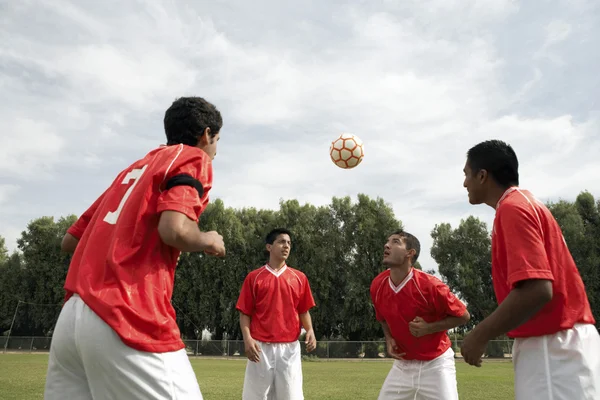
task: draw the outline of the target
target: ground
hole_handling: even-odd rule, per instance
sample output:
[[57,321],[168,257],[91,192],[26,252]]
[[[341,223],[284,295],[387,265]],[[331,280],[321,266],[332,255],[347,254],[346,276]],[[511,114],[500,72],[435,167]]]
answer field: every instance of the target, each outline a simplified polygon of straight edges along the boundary
[[[391,361],[307,361],[303,363],[305,396],[306,400],[327,400],[376,399],[380,388],[391,366]],[[0,354],[0,397],[4,400],[27,400],[42,399],[48,358],[48,354]],[[457,373],[460,400],[486,399],[491,400],[505,400],[514,398],[512,363],[504,361],[488,361],[480,368],[470,367],[461,360],[457,360]],[[245,361],[241,359],[232,360],[218,359],[192,358],[192,363],[200,384],[205,400],[240,400],[245,366]]]

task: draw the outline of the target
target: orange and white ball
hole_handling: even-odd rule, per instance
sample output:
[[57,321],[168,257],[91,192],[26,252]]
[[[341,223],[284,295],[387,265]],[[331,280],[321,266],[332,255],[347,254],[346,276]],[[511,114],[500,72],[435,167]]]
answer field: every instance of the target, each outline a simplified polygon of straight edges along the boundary
[[362,140],[354,134],[343,133],[331,143],[330,150],[330,156],[332,161],[339,167],[345,169],[350,169],[356,167],[362,162],[364,155],[364,146]]

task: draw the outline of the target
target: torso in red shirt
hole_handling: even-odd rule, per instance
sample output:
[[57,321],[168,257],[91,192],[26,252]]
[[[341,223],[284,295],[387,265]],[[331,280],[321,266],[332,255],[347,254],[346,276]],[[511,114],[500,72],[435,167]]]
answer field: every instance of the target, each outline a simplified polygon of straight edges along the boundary
[[507,190],[497,204],[492,236],[492,271],[493,283],[498,303],[502,303],[517,282],[529,279],[547,279],[553,282],[553,298],[544,308],[528,321],[508,334],[512,337],[528,337],[545,335],[572,328],[576,323],[586,323],[595,324],[582,279],[565,241],[560,227],[546,206],[527,191],[514,187]]
[[253,339],[263,342],[282,343],[289,343],[297,340],[301,332],[301,323],[298,315],[309,311],[315,304],[307,277],[302,272],[284,265],[278,272],[266,265],[249,273],[244,281],[238,301],[236,306],[237,310],[251,317],[250,333]]
[[[66,300],[76,292],[90,308],[113,329],[128,346],[142,351],[157,352],[175,351],[184,347],[175,318],[175,313],[170,303],[174,282],[174,272],[180,252],[162,242],[157,230],[160,213],[166,210],[180,211],[196,222],[208,203],[208,193],[212,185],[212,164],[209,156],[198,148],[182,145],[160,146],[119,174],[113,183],[67,232],[80,239],[72,259],[65,282]],[[204,189],[201,199],[196,188],[188,186],[175,186],[167,190],[165,186],[171,177],[186,173],[200,182]]]
[[442,281],[433,276],[413,268],[404,280],[397,286],[391,281],[389,269],[382,272],[373,280],[370,289],[371,298],[375,308],[377,320],[386,322],[397,345],[400,353],[406,353],[403,358],[409,360],[432,360],[443,354],[451,345],[451,341],[445,331],[418,337],[413,336],[409,329],[409,324],[415,317],[419,316],[427,322],[435,322],[451,316],[460,317],[465,313],[466,307],[449,289]]

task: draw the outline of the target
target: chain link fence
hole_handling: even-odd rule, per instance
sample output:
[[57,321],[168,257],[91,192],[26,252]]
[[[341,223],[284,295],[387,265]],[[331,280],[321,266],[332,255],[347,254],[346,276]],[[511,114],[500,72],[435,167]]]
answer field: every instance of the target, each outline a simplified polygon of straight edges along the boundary
[[[385,350],[386,346],[384,341],[322,341],[317,343],[317,348],[311,353],[307,353],[305,344],[301,340],[302,355],[310,358],[327,359],[386,359],[386,354]],[[188,355],[194,357],[219,357],[234,358],[239,357],[244,358],[244,343],[240,340],[184,340]],[[5,352],[42,353],[49,352],[52,337],[0,337],[0,347]],[[494,340],[489,342],[485,354],[487,358],[502,359],[512,359],[512,348],[513,340]],[[461,358],[460,353],[461,340],[452,340],[452,346],[457,358]]]

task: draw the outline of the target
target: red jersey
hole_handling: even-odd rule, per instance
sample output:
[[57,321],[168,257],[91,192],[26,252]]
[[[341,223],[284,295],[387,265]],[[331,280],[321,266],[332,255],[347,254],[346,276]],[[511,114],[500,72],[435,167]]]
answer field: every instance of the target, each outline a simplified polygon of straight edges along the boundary
[[595,323],[582,279],[565,241],[560,227],[547,207],[529,192],[513,186],[506,191],[497,204],[492,236],[492,274],[495,293],[499,305],[519,281],[531,279],[544,279],[552,281],[553,299],[528,321],[507,334],[511,337],[528,337],[545,335],[572,328],[576,323]]
[[298,316],[310,310],[315,304],[307,277],[301,272],[286,265],[278,271],[273,270],[268,264],[248,274],[243,283],[236,307],[237,310],[251,317],[250,331],[253,339],[263,342],[286,343],[297,341],[301,332],[301,322]]
[[374,305],[377,320],[386,322],[397,345],[400,353],[406,353],[403,358],[409,360],[421,360],[428,361],[437,358],[451,347],[450,339],[445,331],[418,337],[413,336],[409,329],[409,323],[417,316],[430,323],[450,317],[461,317],[466,311],[466,306],[450,291],[449,287],[436,277],[413,268],[402,282],[397,286],[391,281],[389,268],[382,272],[373,280],[370,289],[371,298]]
[[[208,193],[212,186],[212,163],[209,156],[201,149],[184,145],[172,145],[155,149],[120,173],[110,186],[67,232],[80,239],[70,265],[64,286],[67,300],[75,293],[131,347],[142,351],[155,352],[168,352],[184,348],[171,303],[174,281],[174,274],[180,252],[162,242],[157,229],[160,213],[167,210],[179,211],[196,222],[208,203]],[[201,197],[198,189],[182,185],[170,187],[171,178],[187,174],[201,183],[204,190]]]

